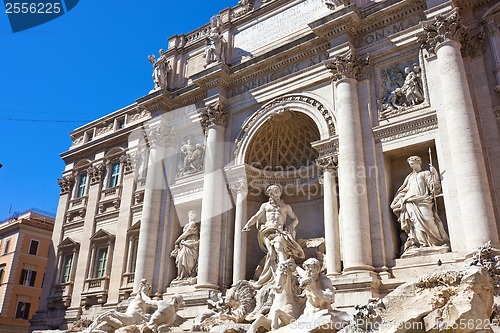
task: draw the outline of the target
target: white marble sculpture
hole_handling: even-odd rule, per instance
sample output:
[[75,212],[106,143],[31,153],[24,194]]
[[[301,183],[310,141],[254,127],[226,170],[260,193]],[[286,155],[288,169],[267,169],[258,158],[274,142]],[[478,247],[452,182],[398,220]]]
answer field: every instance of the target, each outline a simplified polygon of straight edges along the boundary
[[224,39],[222,33],[222,28],[223,24],[220,15],[216,15],[210,19],[210,25],[211,25],[209,34],[206,40],[206,44],[204,56],[205,60],[205,64],[204,67],[206,67],[212,63],[219,63],[225,61],[224,56],[224,50],[225,46]]
[[379,101],[379,106],[380,118],[384,118],[398,113],[410,107],[420,104],[424,101],[424,96],[423,85],[421,75],[421,67],[417,64],[413,64],[413,70],[409,67],[404,67],[404,77],[400,70],[385,70],[383,73],[384,82],[390,92],[383,100]]
[[295,275],[296,265],[294,259],[289,259],[279,263],[276,268],[274,279],[274,298],[270,309],[267,315],[259,314],[246,333],[256,333],[261,326],[268,331],[273,331],[281,327],[288,325],[299,317],[302,312],[303,307],[301,302],[298,297],[299,291]]
[[[256,225],[258,232],[258,241],[261,248],[266,254],[262,270],[255,287],[260,287],[273,281],[273,273],[276,269],[278,262],[283,262],[291,258],[304,258],[304,253],[301,247],[295,240],[296,233],[295,228],[299,222],[290,205],[284,203],[281,197],[281,188],[277,185],[270,185],[265,193],[269,196],[269,201],[262,204],[260,208],[254,216],[252,216],[242,229],[243,232],[248,232],[251,226]],[[286,223],[287,216],[291,218],[291,223]],[[265,222],[261,221],[265,218]]]
[[156,300],[148,299],[146,302],[147,304],[156,308],[155,312],[151,316],[149,320],[146,325],[152,332],[157,333],[159,326],[171,326],[178,318],[177,312],[184,304],[183,296],[179,294],[175,294],[169,301],[161,300]]
[[204,146],[198,142],[195,146],[189,138],[181,147],[181,154],[183,165],[178,174],[180,176],[192,174],[203,170],[204,162]]
[[159,49],[159,58],[156,60],[154,55],[150,55],[148,58],[150,63],[153,65],[153,70],[152,77],[154,84],[154,89],[161,89],[168,88],[168,76],[172,70],[172,68],[169,61],[166,60],[166,54],[163,49]]
[[398,218],[401,228],[406,234],[407,238],[403,248],[404,252],[403,256],[407,256],[417,254],[419,248],[443,247],[448,248],[449,239],[442,222],[434,208],[435,200],[435,195],[439,194],[441,190],[440,176],[435,168],[431,165],[429,170],[422,170],[421,164],[422,164],[421,158],[417,156],[411,156],[407,160],[412,170],[398,190],[391,204],[391,208]]
[[325,275],[321,273],[322,264],[315,258],[309,258],[303,262],[303,268],[296,267],[300,277],[299,282],[301,288],[304,288],[305,294],[307,300],[304,311],[304,315],[312,314],[321,310],[332,310],[332,304],[334,300],[334,288],[330,279]]
[[110,310],[103,313],[96,317],[90,326],[84,331],[87,333],[113,331],[125,326],[145,323],[147,320],[145,316],[146,315],[148,296],[151,287],[144,278],[141,282],[138,292],[130,302],[125,312],[119,312],[115,310]]
[[175,242],[175,246],[170,256],[175,257],[175,261],[177,268],[177,276],[173,283],[177,283],[184,280],[190,284],[195,282],[194,280],[197,274],[198,257],[200,237],[200,225],[196,211],[190,210],[188,213],[188,223],[184,226],[182,234],[177,239]]

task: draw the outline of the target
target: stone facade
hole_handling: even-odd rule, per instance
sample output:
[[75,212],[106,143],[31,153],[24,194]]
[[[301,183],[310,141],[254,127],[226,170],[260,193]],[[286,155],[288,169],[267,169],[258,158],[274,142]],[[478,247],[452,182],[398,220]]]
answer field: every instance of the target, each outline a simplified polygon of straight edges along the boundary
[[[444,265],[464,260],[489,240],[494,248],[499,248],[500,196],[500,95],[500,63],[499,4],[492,0],[451,1],[439,0],[331,1],[313,0],[242,1],[214,16],[206,25],[188,34],[172,36],[158,59],[150,57],[154,72],[151,92],[126,107],[72,132],[73,145],[61,156],[67,165],[59,182],[61,192],[54,233],[51,271],[47,272],[41,306],[32,323],[32,328],[64,328],[78,319],[90,319],[107,309],[126,308],[145,278],[152,286],[150,296],[165,299],[182,292],[186,306],[180,315],[191,319],[208,307],[206,302],[241,280],[251,280],[265,255],[258,243],[256,229],[241,233],[247,222],[267,200],[264,190],[274,183],[280,186],[283,198],[298,218],[294,236],[308,258],[317,257],[336,290],[334,306],[348,310],[375,297],[382,297],[404,283],[432,271],[438,261]],[[409,219],[401,218],[401,208],[412,200],[395,201],[411,170],[406,162],[409,156],[419,156],[429,191],[425,209],[414,209],[441,226],[436,241],[422,241],[427,228],[407,229],[402,221],[414,221],[411,209],[402,208]],[[197,258],[191,258],[185,280],[178,275],[179,259],[176,248],[187,223],[200,224],[195,238]],[[62,262],[70,253],[74,258],[69,280],[61,283]],[[188,220],[189,211],[199,212],[199,221]]]

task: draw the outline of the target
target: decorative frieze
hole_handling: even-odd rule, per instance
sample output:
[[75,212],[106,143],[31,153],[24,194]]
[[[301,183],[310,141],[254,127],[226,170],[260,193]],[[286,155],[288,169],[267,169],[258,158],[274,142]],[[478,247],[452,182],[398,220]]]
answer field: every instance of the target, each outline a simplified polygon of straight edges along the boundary
[[433,22],[425,25],[423,28],[424,32],[417,36],[422,48],[426,49],[430,54],[435,54],[436,48],[439,44],[448,41],[456,41],[462,44],[467,34],[467,28],[463,25],[462,20],[457,10],[455,10],[445,15],[437,15]]
[[154,146],[167,147],[172,146],[175,142],[175,129],[172,127],[168,127],[162,123],[149,130],[147,133],[147,136],[150,144]]
[[420,133],[422,133],[433,130],[438,128],[437,114],[433,113],[426,116],[393,125],[383,127],[374,129],[374,137],[376,143],[382,143],[387,142],[406,137]]
[[141,119],[145,118],[149,118],[151,115],[150,111],[149,111],[146,109],[138,108],[137,110],[129,114],[129,122],[134,122]]
[[226,107],[219,102],[209,105],[205,108],[199,110],[200,116],[200,121],[205,131],[209,128],[215,126],[221,126],[225,127],[227,123],[227,111]]
[[74,178],[71,174],[70,176],[65,176],[62,178],[58,179],[58,184],[60,188],[60,194],[66,194],[70,192],[73,184],[74,184]]
[[330,60],[325,63],[326,68],[330,70],[332,74],[332,80],[336,81],[344,79],[354,79],[358,81],[363,79],[367,73],[367,70],[370,62],[368,54],[365,58],[355,56],[351,50],[345,54],[341,55],[336,55]]

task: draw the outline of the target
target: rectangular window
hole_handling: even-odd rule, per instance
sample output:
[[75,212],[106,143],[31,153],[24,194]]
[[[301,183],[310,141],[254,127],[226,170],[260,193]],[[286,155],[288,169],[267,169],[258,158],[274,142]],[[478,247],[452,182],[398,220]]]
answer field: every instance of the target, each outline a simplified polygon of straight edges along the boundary
[[29,250],[29,254],[32,255],[37,255],[39,243],[39,241],[35,240],[31,240]]
[[97,254],[94,272],[94,278],[101,278],[105,276],[106,272],[106,266],[107,260],[108,248],[107,247],[103,247],[98,249],[97,250],[96,256]]
[[79,180],[76,197],[79,198],[84,196],[86,191],[87,179],[87,174],[81,174]]
[[132,242],[132,247],[129,251],[131,252],[130,261],[128,269],[128,272],[133,273],[135,272],[136,261],[137,257],[138,242],[138,238],[134,238]]
[[4,248],[3,254],[7,254],[9,251],[10,243],[10,239],[6,240]]
[[119,178],[120,170],[120,164],[119,162],[117,163],[112,164],[111,168],[110,172],[111,171],[109,182],[109,188],[117,187]]
[[125,126],[125,118],[120,118],[122,119],[117,120],[117,128],[120,129],[124,128]]
[[0,284],[4,283],[3,282],[3,278],[5,273],[6,264],[2,264],[1,266],[0,264]]
[[29,317],[29,313],[31,304],[27,302],[18,302],[17,305],[16,313],[15,318],[18,318],[27,320]]
[[36,278],[36,271],[29,270],[25,269],[22,269],[21,274],[20,282],[18,282],[22,285],[34,287]]
[[70,282],[71,276],[71,272],[73,260],[73,254],[68,254],[63,257],[62,266],[63,264],[61,278],[61,283],[66,283]]

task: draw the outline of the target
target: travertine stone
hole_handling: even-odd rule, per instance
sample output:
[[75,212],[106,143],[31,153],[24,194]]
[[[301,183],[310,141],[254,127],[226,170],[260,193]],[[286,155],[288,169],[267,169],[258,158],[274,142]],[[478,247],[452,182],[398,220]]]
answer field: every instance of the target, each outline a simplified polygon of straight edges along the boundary
[[246,179],[239,179],[229,184],[230,188],[236,195],[236,208],[235,215],[234,238],[233,268],[233,284],[245,279],[246,267],[246,263],[247,241],[246,237],[242,235],[241,231],[247,220],[247,203],[248,187]]
[[366,179],[363,148],[360,144],[362,141],[356,77],[360,77],[362,70],[367,64],[367,60],[359,61],[350,54],[346,57],[335,57],[328,67],[333,71],[335,83],[335,104],[337,108],[338,116],[339,156],[339,185],[340,203],[342,211],[342,238],[351,240],[343,245],[344,271],[365,270],[373,270],[371,248],[369,220],[366,192]]
[[340,240],[338,205],[336,177],[337,173],[337,156],[325,156],[316,160],[317,165],[323,170],[324,204],[325,245],[326,249],[325,257],[327,270],[327,275],[337,275],[341,273],[341,263]]

